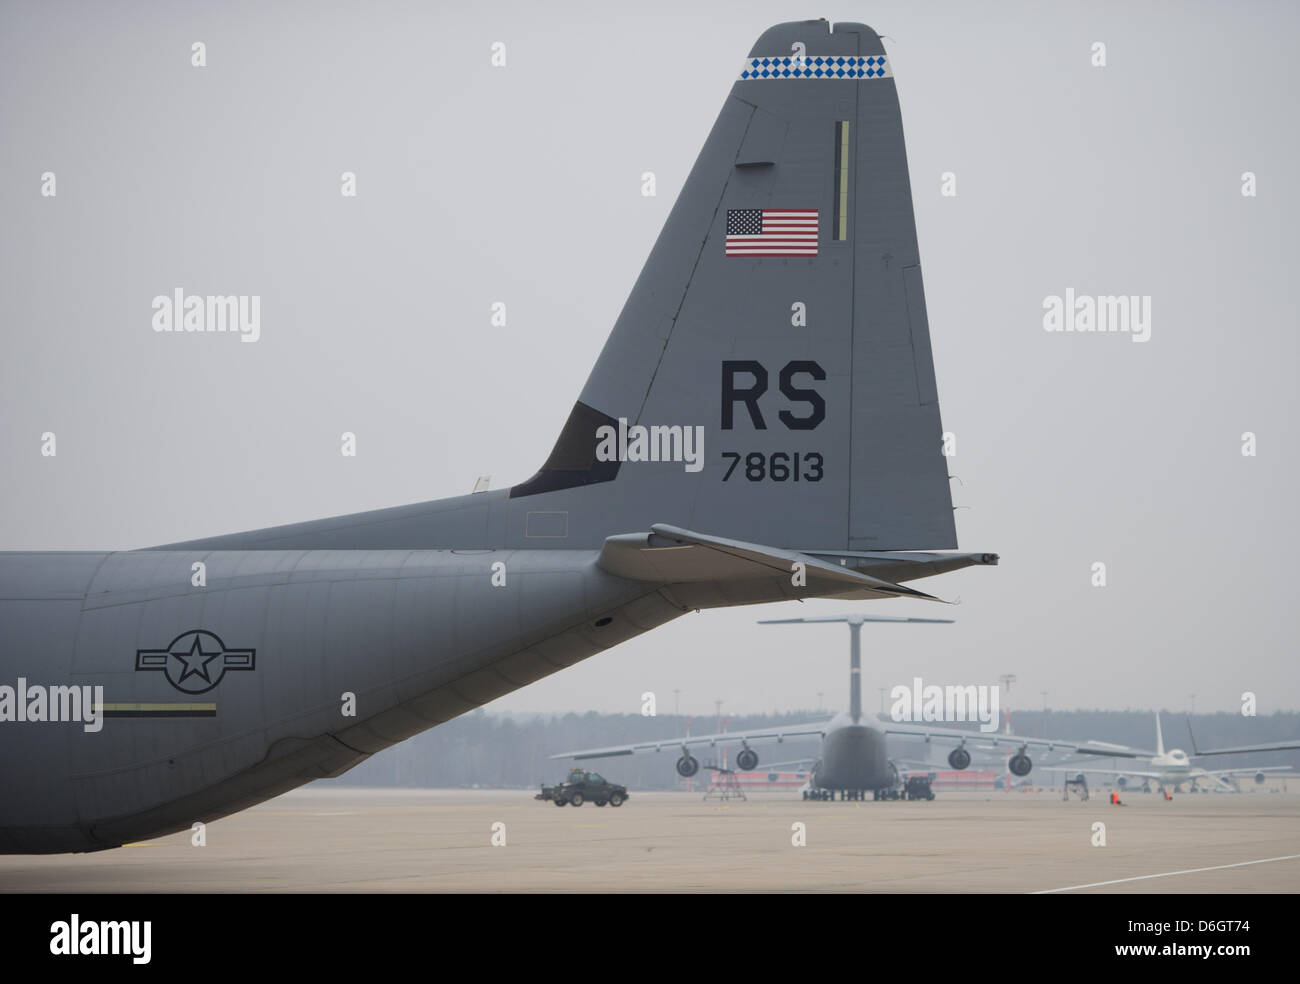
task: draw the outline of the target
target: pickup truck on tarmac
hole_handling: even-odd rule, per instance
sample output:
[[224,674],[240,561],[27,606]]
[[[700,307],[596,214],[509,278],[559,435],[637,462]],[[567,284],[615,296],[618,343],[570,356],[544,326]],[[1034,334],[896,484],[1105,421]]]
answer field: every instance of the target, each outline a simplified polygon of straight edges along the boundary
[[555,786],[542,785],[540,793],[536,795],[535,799],[554,802],[556,806],[563,806],[567,803],[577,807],[589,800],[601,808],[607,804],[618,808],[626,801],[628,794],[627,788],[608,781],[598,774],[575,768],[564,781]]

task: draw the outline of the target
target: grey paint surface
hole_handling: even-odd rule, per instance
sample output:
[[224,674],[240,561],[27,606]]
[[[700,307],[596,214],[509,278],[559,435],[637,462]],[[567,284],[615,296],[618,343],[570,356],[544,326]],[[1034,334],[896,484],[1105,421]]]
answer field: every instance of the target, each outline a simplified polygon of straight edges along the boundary
[[[49,852],[108,847],[219,817],[319,776],[336,774],[375,751],[692,610],[803,597],[924,597],[895,583],[954,567],[997,562],[991,555],[860,555],[856,549],[923,549],[955,546],[932,381],[923,311],[904,270],[915,267],[915,233],[894,81],[886,79],[738,81],[580,399],[609,418],[708,427],[719,416],[721,359],[758,359],[775,375],[794,358],[825,364],[825,417],[814,429],[781,428],[778,404],[763,405],[774,427],[739,426],[731,437],[744,453],[816,452],[825,458],[824,480],[727,482],[717,440],[699,473],[675,463],[622,462],[613,481],[588,458],[588,470],[607,479],[528,495],[519,488],[128,553],[0,555],[0,678],[103,686],[110,705],[185,705],[191,664],[166,648],[199,631],[257,659],[252,671],[217,674],[208,718],[111,718],[99,734],[48,722],[4,723],[0,851]],[[851,118],[860,139],[851,185],[859,204],[848,244],[824,245],[817,259],[723,258],[727,207],[828,207],[833,122]],[[810,55],[880,51],[876,34],[865,27],[810,22],[773,27],[750,54],[779,54],[803,40]],[[735,178],[737,159],[756,108],[788,124],[777,162]],[[550,460],[571,462],[594,437],[576,413]],[[790,336],[790,303],[805,298],[814,312],[808,331]],[[186,664],[177,681],[141,662],[148,653]],[[770,153],[778,125],[767,119],[759,151]],[[205,655],[196,635],[190,660],[227,660],[224,651]],[[206,587],[190,583],[195,562],[207,564]],[[806,567],[806,584],[791,575],[795,564]]]

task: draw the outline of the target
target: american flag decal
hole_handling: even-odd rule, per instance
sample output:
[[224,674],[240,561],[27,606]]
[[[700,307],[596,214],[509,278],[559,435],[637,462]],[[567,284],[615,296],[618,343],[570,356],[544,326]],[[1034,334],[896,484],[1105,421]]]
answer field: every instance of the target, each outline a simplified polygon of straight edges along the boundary
[[818,251],[818,209],[730,209],[727,213],[725,256],[816,256]]

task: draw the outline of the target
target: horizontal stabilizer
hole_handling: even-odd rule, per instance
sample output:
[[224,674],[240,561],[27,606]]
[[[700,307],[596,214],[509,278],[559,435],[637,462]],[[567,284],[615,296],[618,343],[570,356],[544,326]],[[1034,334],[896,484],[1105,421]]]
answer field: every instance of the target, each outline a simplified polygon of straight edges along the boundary
[[820,616],[780,619],[759,620],[758,624],[791,624],[814,623],[841,623],[856,624],[885,622],[902,623],[950,624],[955,620],[896,616],[886,616],[853,614],[846,616]]
[[703,534],[664,524],[653,524],[651,533],[625,534],[607,538],[600,553],[599,566],[610,574],[632,580],[649,581],[667,584],[740,580],[792,575],[796,564],[803,564],[810,586],[815,581],[830,582],[875,593],[882,597],[905,597],[939,601],[934,596],[796,551]]
[[828,551],[816,550],[808,553],[834,563],[845,564],[884,580],[900,582],[926,577],[974,566],[998,566],[999,554],[983,552],[863,551]]

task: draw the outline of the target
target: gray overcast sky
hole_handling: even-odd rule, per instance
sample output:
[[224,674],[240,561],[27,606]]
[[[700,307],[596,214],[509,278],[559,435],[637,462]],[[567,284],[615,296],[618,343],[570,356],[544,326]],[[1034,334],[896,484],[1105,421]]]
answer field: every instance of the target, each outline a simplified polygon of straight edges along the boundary
[[[775,3],[621,5],[505,3],[495,5],[60,2],[0,6],[0,497],[2,549],[129,548],[459,494],[488,472],[497,488],[529,477],[547,454],[750,47],[767,25],[806,16],[865,21],[885,35],[902,103],[944,426],[957,435],[954,493],[962,549],[999,551],[1004,562],[927,581],[924,588],[962,605],[858,604],[877,613],[953,616],[957,625],[867,627],[865,705],[894,682],[983,683],[1017,673],[1013,705],[1117,707],[1236,709],[1242,691],[1256,691],[1261,712],[1300,707],[1294,606],[1297,322],[1297,7],[1277,3],[832,5],[806,11]],[[682,713],[783,709],[847,703],[846,629],[755,626],[755,619],[843,611],[843,603],[814,602],[693,614],[495,702],[494,709],[635,711],[645,690],[668,712],[679,687]],[[192,293],[262,295],[262,341],[153,333],[151,299],[180,287]],[[1152,296],[1152,338],[1045,333],[1042,300],[1065,291]],[[359,435],[355,460],[338,454],[341,431]],[[358,174],[358,198],[339,195],[340,172]],[[58,197],[40,197],[42,172],[56,172]],[[1090,586],[1092,562],[1107,563],[1108,587]],[[39,455],[44,431],[57,433],[57,458]],[[207,67],[190,67],[192,42],[207,44]],[[1242,432],[1258,434],[1258,456],[1240,455]],[[507,303],[507,327],[488,324],[494,301]],[[1258,197],[1241,196],[1242,172],[1257,174]],[[939,195],[944,171],[956,173],[957,197]],[[1106,43],[1107,67],[1091,66],[1092,42]],[[657,197],[641,196],[642,172],[656,173]],[[507,67],[489,65],[495,41],[506,43]]]

